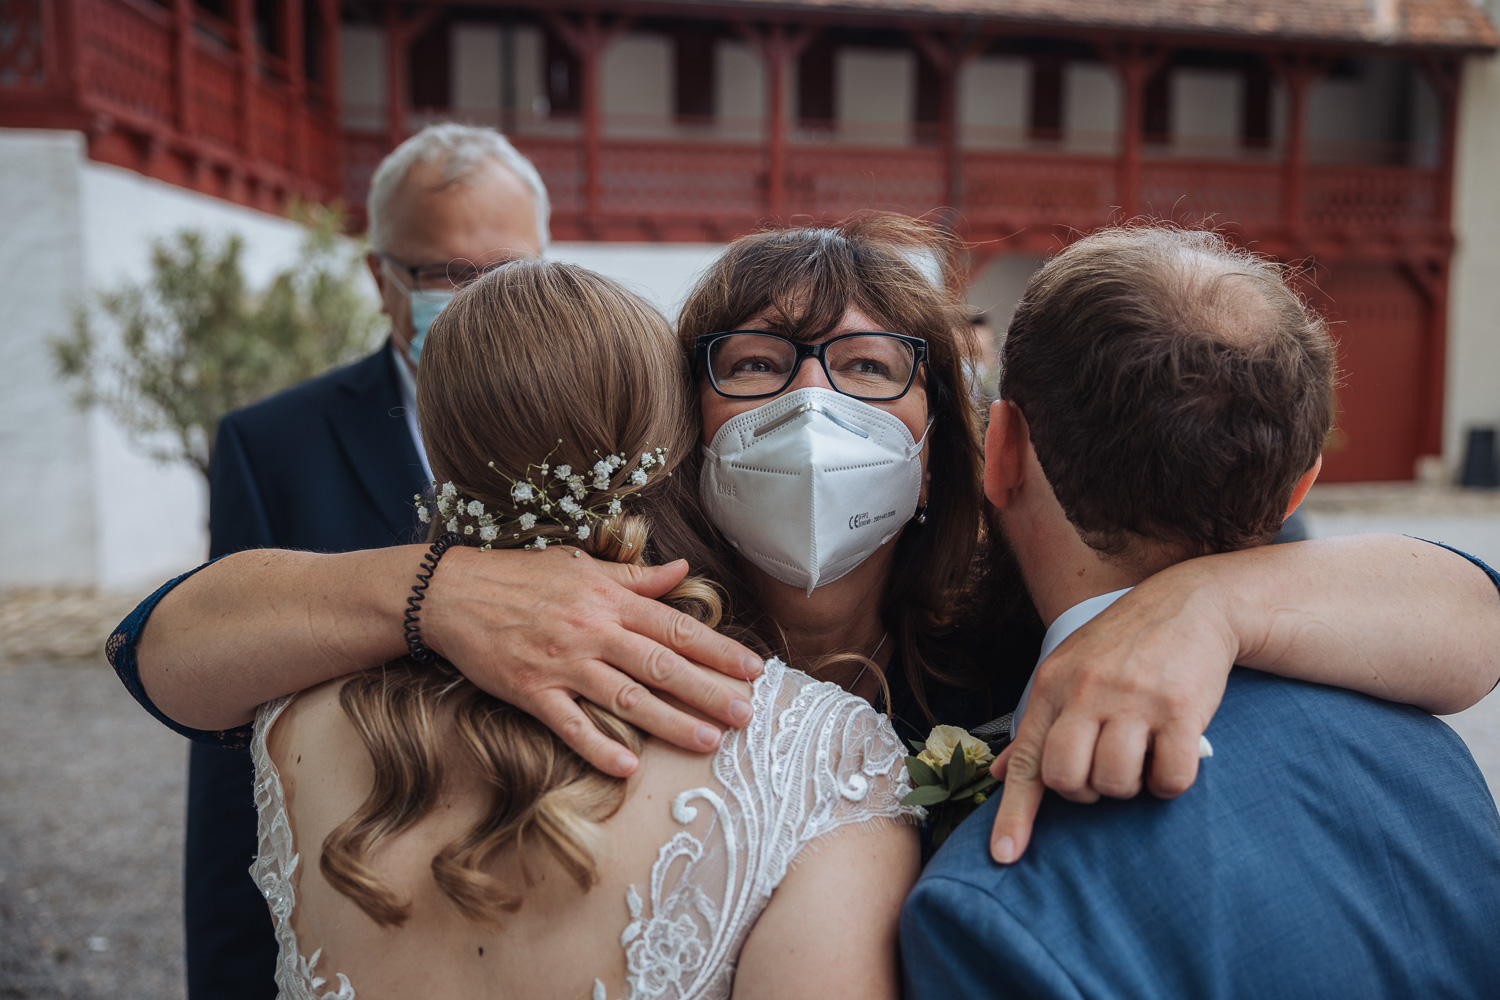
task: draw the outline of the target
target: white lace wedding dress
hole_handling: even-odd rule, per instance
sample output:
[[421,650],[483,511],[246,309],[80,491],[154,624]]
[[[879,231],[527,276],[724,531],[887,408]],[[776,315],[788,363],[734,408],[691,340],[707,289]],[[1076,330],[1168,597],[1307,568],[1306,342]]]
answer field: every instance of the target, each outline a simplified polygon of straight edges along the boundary
[[[670,810],[670,836],[657,848],[647,881],[629,884],[618,913],[619,947],[624,953],[624,996],[633,1000],[678,1000],[729,997],[738,955],[773,891],[805,848],[849,823],[916,822],[921,811],[898,804],[909,789],[903,766],[904,750],[886,718],[861,699],[772,660],[753,688],[754,718],[745,729],[728,732],[712,761],[712,780],[650,804],[651,809]],[[287,698],[263,706],[256,721],[253,750],[260,853],[250,871],[270,904],[280,948],[276,980],[285,1000],[352,1000],[356,995],[350,976],[318,966],[325,956],[301,953],[293,926],[299,857],[279,775],[267,749],[266,735],[291,700]],[[593,979],[592,1000],[614,1000],[604,986],[608,976]],[[514,920],[527,919],[524,906]]]

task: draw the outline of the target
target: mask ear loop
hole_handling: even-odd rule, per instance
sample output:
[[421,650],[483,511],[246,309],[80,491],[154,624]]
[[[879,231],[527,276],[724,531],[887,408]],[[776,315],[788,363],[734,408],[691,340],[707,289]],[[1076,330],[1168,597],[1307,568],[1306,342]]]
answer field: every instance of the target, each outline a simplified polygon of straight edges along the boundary
[[[930,416],[921,438],[911,448],[912,455],[920,452],[935,422],[935,417]],[[916,510],[912,518],[919,526],[927,524],[927,516],[928,504],[922,504]]]
[[935,422],[935,416],[930,416],[924,429],[922,436],[910,447],[909,454],[915,454],[921,450]]

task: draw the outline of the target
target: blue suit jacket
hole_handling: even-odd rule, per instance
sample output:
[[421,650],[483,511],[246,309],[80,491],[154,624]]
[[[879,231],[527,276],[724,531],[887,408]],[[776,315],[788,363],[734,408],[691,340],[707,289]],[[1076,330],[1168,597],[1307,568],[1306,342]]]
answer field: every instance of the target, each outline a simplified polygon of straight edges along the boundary
[[1027,855],[1010,868],[993,864],[986,849],[999,795],[959,827],[928,866],[902,911],[901,936],[908,997],[1189,998],[1500,998],[1500,824],[1494,803],[1465,745],[1444,723],[1419,711],[1341,691],[1236,669],[1209,732],[1216,756],[1202,762],[1197,784],[1177,800],[1136,799],[1079,806],[1048,793]]
[[[428,485],[402,411],[394,359],[385,345],[371,356],[224,417],[219,426],[210,471],[211,554],[216,557],[248,548],[272,547],[347,552],[412,541],[418,538],[412,496]],[[273,975],[276,947],[267,904],[247,872],[257,850],[252,764],[247,753],[194,742],[191,747],[184,875],[187,974],[190,1000],[272,1000],[276,995]]]

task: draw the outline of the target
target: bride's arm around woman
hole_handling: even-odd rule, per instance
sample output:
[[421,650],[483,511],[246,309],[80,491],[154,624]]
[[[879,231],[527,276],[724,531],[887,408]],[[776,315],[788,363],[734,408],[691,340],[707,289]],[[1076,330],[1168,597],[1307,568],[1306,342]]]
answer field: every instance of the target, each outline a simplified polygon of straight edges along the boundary
[[[751,720],[706,757],[649,737],[605,709],[581,702],[592,724],[639,755],[641,766],[623,780],[597,771],[533,717],[485,693],[421,647],[419,615],[412,656],[261,707],[253,738],[261,851],[252,871],[272,909],[280,947],[277,980],[285,998],[589,997],[595,1000],[742,996],[897,996],[896,927],[900,904],[917,873],[916,810],[904,806],[904,752],[888,721],[861,699],[772,661],[754,682],[734,682],[752,705]],[[671,475],[697,441],[684,363],[665,321],[646,304],[600,276],[565,265],[530,261],[508,265],[461,292],[431,329],[419,378],[419,416],[433,469],[447,484],[424,506],[436,544],[540,548],[563,544],[619,564],[684,557],[712,573],[716,554],[694,535],[691,478]],[[719,589],[692,577],[667,596],[670,603],[710,626],[728,622]]]

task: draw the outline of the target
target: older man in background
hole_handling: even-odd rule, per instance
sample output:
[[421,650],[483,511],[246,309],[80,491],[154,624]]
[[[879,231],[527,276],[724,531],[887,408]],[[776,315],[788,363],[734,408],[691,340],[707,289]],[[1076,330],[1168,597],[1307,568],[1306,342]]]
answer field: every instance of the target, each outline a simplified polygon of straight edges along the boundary
[[[347,552],[413,541],[415,522],[409,498],[431,482],[415,412],[415,371],[427,329],[457,288],[483,270],[520,257],[538,256],[547,248],[549,209],[548,195],[532,164],[494,130],[444,123],[426,128],[386,156],[374,174],[368,200],[369,266],[391,325],[389,339],[363,360],[223,417],[212,456],[210,524],[212,557],[254,547]],[[184,879],[188,989],[191,1000],[269,1000],[277,994],[273,978],[277,949],[267,903],[247,872],[258,846],[249,753],[194,742],[191,749]]]

